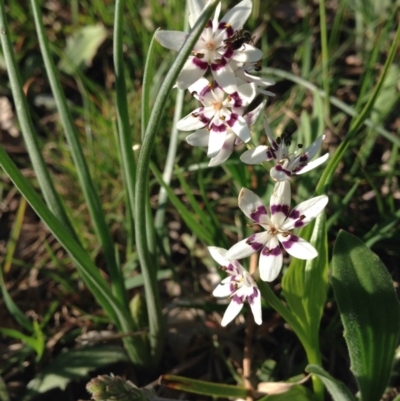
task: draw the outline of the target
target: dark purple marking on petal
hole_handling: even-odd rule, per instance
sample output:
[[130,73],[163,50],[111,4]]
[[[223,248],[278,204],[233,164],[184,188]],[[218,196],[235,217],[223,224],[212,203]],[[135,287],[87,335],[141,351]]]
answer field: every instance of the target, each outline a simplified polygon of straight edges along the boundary
[[282,251],[279,245],[277,245],[277,246],[273,248],[268,248],[266,245],[262,250],[262,255],[267,256],[271,256],[275,257],[281,255],[282,253]]
[[233,265],[231,263],[227,266],[226,266],[225,270],[228,271],[234,271],[235,270]]
[[242,100],[239,95],[237,91],[233,93],[228,96],[234,101],[234,103],[233,107],[242,107],[243,103]]
[[290,234],[289,233],[288,240],[284,241],[281,242],[284,248],[286,249],[290,249],[294,243],[298,242],[300,238],[294,235]]
[[199,58],[195,56],[196,57],[193,57],[192,61],[196,66],[197,67],[205,71],[206,70],[208,66],[208,62],[204,61]]
[[266,152],[266,153],[268,160],[275,159],[276,161],[276,154],[274,150],[270,147],[269,146]]
[[300,172],[307,164],[307,163],[296,167],[293,169],[292,168],[292,173],[296,173],[295,174]]
[[231,281],[230,285],[230,289],[231,293],[235,292],[237,289],[237,285],[236,283],[232,283]]
[[201,113],[197,115],[197,117],[202,123],[207,124],[209,123],[210,119],[207,117],[202,113]]
[[297,221],[295,222],[294,227],[297,228],[301,227],[307,224],[302,220],[304,220],[306,216],[303,214],[299,216]]
[[298,210],[294,209],[293,209],[288,216],[288,218],[294,219],[298,219],[300,216],[300,212]]
[[299,158],[299,161],[302,163],[307,163],[309,159],[308,156],[308,154],[307,156],[304,152]]
[[271,205],[270,208],[271,214],[273,215],[277,213],[283,213],[286,217],[289,213],[289,209],[290,209],[289,205],[283,204],[278,204],[276,205]]
[[277,171],[285,173],[286,175],[290,177],[292,173],[292,172],[288,170],[283,168],[282,166],[278,164],[278,165],[275,166],[275,168]]
[[223,56],[224,58],[229,60],[230,59],[234,56],[235,52],[232,48],[233,47],[229,46],[225,49],[227,50],[223,53]]
[[235,113],[231,113],[230,116],[229,120],[226,120],[226,124],[230,127],[232,127],[237,121],[239,116]]
[[236,293],[234,296],[233,294],[232,301],[233,301],[238,304],[243,304],[244,302],[244,298],[246,297],[242,296],[238,296]]
[[222,68],[226,66],[227,62],[227,60],[223,57],[220,59],[214,61],[218,61],[210,64],[212,65],[210,65],[212,71],[217,71]]
[[211,126],[211,131],[219,133],[224,132],[225,132],[227,128],[225,124],[218,125],[214,123]]
[[265,206],[264,205],[260,205],[254,212],[250,214],[250,218],[254,221],[258,223],[260,222],[261,218],[261,216],[266,215],[267,215],[267,211]]
[[253,287],[253,293],[249,295],[248,295],[247,299],[249,304],[251,305],[253,304],[255,299],[258,298],[258,291],[256,287]]
[[212,28],[213,26],[213,21],[210,19],[207,23],[205,27],[206,28]]
[[246,243],[251,246],[254,250],[255,251],[257,251],[262,248],[264,244],[260,243],[254,241],[255,237],[256,237],[255,234],[252,234],[246,241]]

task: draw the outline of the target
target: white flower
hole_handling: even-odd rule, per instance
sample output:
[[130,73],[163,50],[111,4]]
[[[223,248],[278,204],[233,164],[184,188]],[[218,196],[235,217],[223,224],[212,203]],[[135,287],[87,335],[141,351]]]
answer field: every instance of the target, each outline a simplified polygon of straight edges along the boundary
[[263,145],[258,146],[243,153],[241,157],[241,161],[247,164],[258,164],[266,161],[275,160],[276,164],[270,171],[271,178],[277,182],[289,180],[293,174],[299,175],[309,171],[323,163],[328,159],[329,155],[328,153],[310,162],[310,161],[318,152],[322,145],[325,135],[319,137],[308,147],[303,151],[299,144],[299,151],[294,153],[289,152],[290,141],[285,134],[275,139],[271,131],[266,119],[264,119],[264,126],[270,144],[269,146]]
[[[240,144],[243,142],[240,139],[228,125],[227,127],[226,135],[222,146],[220,150],[216,155],[217,156],[212,157],[209,163],[209,167],[213,167],[221,164],[229,158],[233,151],[235,146]],[[210,130],[206,128],[203,128],[190,135],[186,139],[187,143],[193,146],[204,147],[208,147],[210,139]],[[252,126],[255,122],[266,104],[263,102],[254,109],[243,116],[248,126]]]
[[222,319],[221,325],[225,326],[233,320],[240,312],[246,299],[249,304],[253,314],[255,322],[260,325],[262,324],[261,301],[261,295],[256,283],[250,274],[242,266],[238,261],[226,259],[226,250],[218,247],[208,247],[209,252],[213,258],[224,270],[229,276],[222,280],[220,284],[215,289],[212,294],[216,297],[230,297],[231,301]]
[[239,63],[233,60],[229,63],[233,69],[237,79],[238,84],[249,83],[255,83],[257,92],[263,95],[268,96],[275,96],[274,92],[271,92],[264,89],[275,84],[275,81],[267,78],[263,78],[259,76],[251,75],[250,72],[255,71],[261,71],[261,65],[260,61],[258,62],[244,63]]
[[[232,94],[236,89],[236,78],[233,69],[229,64],[230,60],[236,60],[240,62],[254,62],[260,60],[262,56],[262,52],[248,43],[244,43],[237,49],[229,42],[229,38],[234,37],[235,33],[241,30],[245,22],[248,18],[252,9],[252,4],[251,0],[243,0],[234,7],[218,23],[218,19],[221,8],[220,4],[218,5],[213,19],[209,21],[193,49],[193,55],[189,57],[180,74],[177,81],[177,85],[179,89],[186,89],[204,75],[209,65],[214,78],[225,91]],[[187,34],[179,31],[161,31],[156,32],[156,38],[161,45],[169,49],[178,51],[186,40]],[[189,20],[192,27],[195,23],[204,7],[204,1],[192,1],[189,4],[190,15]]]
[[[234,93],[228,94],[215,82],[212,84],[204,78],[200,78],[197,82],[189,87],[192,94],[204,105],[177,122],[177,128],[182,131],[191,131],[206,128],[209,132],[208,149],[207,156],[213,158],[221,151],[225,142],[228,129],[229,128],[244,142],[250,141],[250,129],[244,117],[242,116],[245,109],[256,96],[255,84],[245,84],[238,87]],[[196,135],[204,136],[204,130]]]
[[261,249],[259,265],[261,279],[265,281],[273,281],[278,275],[282,266],[282,251],[280,245],[291,255],[297,258],[306,260],[314,258],[319,254],[310,243],[292,233],[292,229],[303,227],[316,218],[324,210],[329,198],[325,195],[318,196],[303,202],[290,211],[290,184],[287,180],[276,186],[270,201],[270,218],[266,208],[259,197],[250,190],[243,187],[239,195],[239,206],[246,216],[265,229],[266,231],[254,234],[231,247],[225,256],[229,259],[239,259],[247,257]]

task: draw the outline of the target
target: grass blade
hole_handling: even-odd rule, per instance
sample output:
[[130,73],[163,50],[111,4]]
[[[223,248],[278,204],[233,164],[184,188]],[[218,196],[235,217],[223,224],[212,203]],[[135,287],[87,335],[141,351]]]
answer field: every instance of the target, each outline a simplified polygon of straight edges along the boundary
[[71,116],[67,104],[65,96],[62,90],[55,65],[50,53],[48,39],[45,33],[40,9],[37,0],[31,0],[32,9],[37,33],[44,63],[60,117],[76,168],[81,185],[95,229],[97,235],[101,242],[111,279],[114,292],[121,301],[125,300],[126,293],[121,270],[116,262],[112,238],[108,227],[106,223],[100,200],[89,171],[78,137],[78,133]]
[[0,0],[0,40],[11,87],[19,122],[26,146],[41,189],[45,200],[50,209],[72,235],[77,239],[76,234],[58,194],[55,189],[48,170],[40,150],[35,130],[33,126],[26,98],[22,89],[21,79],[10,40],[10,35],[6,18],[4,2]]

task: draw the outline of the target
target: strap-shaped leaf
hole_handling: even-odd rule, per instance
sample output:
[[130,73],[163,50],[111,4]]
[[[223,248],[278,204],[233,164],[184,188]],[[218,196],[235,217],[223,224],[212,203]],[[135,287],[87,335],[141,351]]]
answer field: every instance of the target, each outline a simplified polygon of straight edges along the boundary
[[399,331],[400,308],[393,286],[392,280],[384,265],[377,256],[356,237],[342,230],[339,235],[334,246],[332,266],[332,283],[345,331],[344,335],[349,351],[351,362],[351,369],[357,380],[361,394],[362,401],[378,401],[386,386],[390,375],[392,362]]

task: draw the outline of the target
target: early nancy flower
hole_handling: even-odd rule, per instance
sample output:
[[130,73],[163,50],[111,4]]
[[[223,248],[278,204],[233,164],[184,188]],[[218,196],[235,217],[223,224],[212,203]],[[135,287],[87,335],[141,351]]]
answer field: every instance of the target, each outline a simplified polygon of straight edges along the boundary
[[290,141],[285,134],[275,139],[265,118],[264,120],[264,126],[270,145],[261,145],[247,151],[242,154],[241,159],[245,164],[258,164],[266,161],[275,160],[276,164],[270,171],[271,178],[276,182],[289,180],[293,174],[298,175],[309,171],[323,163],[328,159],[329,155],[328,153],[312,161],[310,161],[318,152],[322,145],[325,135],[318,137],[310,146],[303,150],[301,145],[298,145],[298,151],[293,153],[289,152]]
[[215,82],[211,83],[204,78],[200,78],[195,84],[191,85],[189,89],[192,93],[203,105],[182,119],[177,124],[177,128],[182,131],[193,131],[205,128],[210,132],[208,144],[208,150],[207,155],[212,158],[218,154],[224,145],[228,128],[229,128],[244,142],[250,141],[250,129],[243,115],[245,109],[256,96],[255,84],[246,84],[238,86],[235,92],[228,94]]
[[231,301],[222,319],[221,325],[225,326],[233,320],[240,312],[246,299],[249,304],[253,314],[255,322],[260,325],[262,323],[261,302],[261,295],[256,283],[250,274],[242,266],[237,260],[231,260],[226,258],[226,250],[218,247],[208,247],[209,252],[214,259],[224,270],[229,276],[222,280],[220,284],[215,289],[212,294],[216,297],[230,297]]
[[270,201],[270,216],[260,198],[250,190],[243,188],[239,195],[239,206],[246,216],[267,231],[254,234],[231,247],[224,257],[230,259],[241,259],[261,250],[259,262],[260,276],[263,281],[273,281],[278,275],[282,266],[282,251],[280,245],[291,255],[297,258],[306,260],[315,258],[319,253],[309,242],[291,233],[293,229],[303,227],[316,218],[324,210],[329,198],[325,195],[318,196],[303,202],[290,211],[290,184],[287,180],[276,186]]
[[[209,163],[209,167],[213,167],[221,164],[227,160],[233,152],[236,145],[242,144],[242,140],[236,135],[232,129],[228,126],[223,144],[219,152],[213,157],[211,159]],[[186,138],[187,143],[193,146],[204,147],[208,147],[210,139],[210,130],[207,128],[203,128],[190,135]],[[254,124],[265,105],[265,102],[262,103],[254,109],[244,115],[243,116],[248,126],[252,126]]]
[[[229,64],[230,60],[236,60],[240,62],[255,62],[261,59],[263,53],[248,43],[244,43],[237,48],[233,46],[230,40],[241,30],[245,22],[248,18],[252,9],[252,4],[251,0],[243,0],[234,7],[218,22],[219,15],[221,8],[220,4],[218,5],[213,19],[208,22],[193,49],[193,55],[189,57],[180,74],[177,81],[177,85],[179,89],[186,89],[204,75],[209,66],[214,77],[218,83],[226,92],[231,93],[235,91],[236,85],[236,78],[233,69]],[[156,38],[161,45],[169,49],[178,51],[186,40],[187,34],[179,31],[157,31]],[[189,21],[192,26],[200,15],[204,2],[200,1],[191,1],[189,4],[191,13]]]

